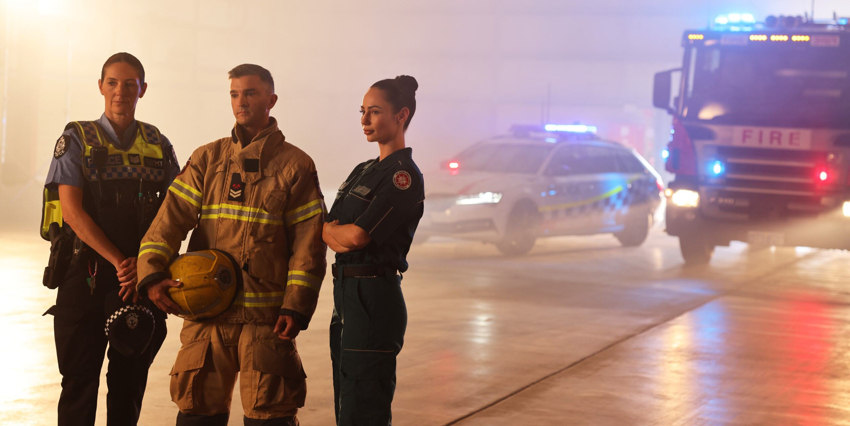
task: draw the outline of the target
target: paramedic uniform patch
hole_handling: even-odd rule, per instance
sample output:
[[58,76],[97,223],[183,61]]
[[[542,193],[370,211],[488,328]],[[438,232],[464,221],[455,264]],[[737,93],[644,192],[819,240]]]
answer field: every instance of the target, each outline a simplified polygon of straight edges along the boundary
[[406,171],[402,170],[396,172],[393,176],[393,182],[398,189],[405,190],[411,187],[412,182],[411,175]]

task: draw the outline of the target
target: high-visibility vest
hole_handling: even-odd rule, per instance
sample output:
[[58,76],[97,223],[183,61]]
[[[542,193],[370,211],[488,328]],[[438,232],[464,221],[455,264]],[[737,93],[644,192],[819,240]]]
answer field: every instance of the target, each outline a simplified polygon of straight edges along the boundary
[[[110,143],[99,124],[93,121],[77,121],[67,124],[66,129],[74,129],[82,143],[82,171],[86,181],[83,204],[85,210],[113,243],[124,251],[134,253],[145,230],[155,216],[165,194],[171,152],[164,152],[161,142],[162,137],[158,129],[151,125],[137,121],[137,128],[134,142],[128,150],[124,151]],[[59,201],[58,190],[45,188],[41,232],[42,238],[49,240],[49,230],[51,222],[63,225],[62,209]]]

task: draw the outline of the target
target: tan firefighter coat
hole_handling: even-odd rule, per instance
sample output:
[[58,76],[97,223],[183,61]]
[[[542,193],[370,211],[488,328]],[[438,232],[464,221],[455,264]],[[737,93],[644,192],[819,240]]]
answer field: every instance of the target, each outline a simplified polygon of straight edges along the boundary
[[177,253],[188,232],[194,229],[187,251],[218,249],[231,254],[243,268],[243,288],[233,305],[221,315],[228,322],[274,324],[280,314],[292,315],[305,329],[316,308],[319,292],[326,270],[326,246],[322,239],[322,229],[326,210],[313,161],[306,153],[286,141],[273,118],[271,125],[259,134],[244,149],[239,140],[239,126],[235,127],[231,137],[220,139],[197,149],[181,172],[170,186],[162,207],[142,241],[138,259],[139,288],[167,277],[167,265]]

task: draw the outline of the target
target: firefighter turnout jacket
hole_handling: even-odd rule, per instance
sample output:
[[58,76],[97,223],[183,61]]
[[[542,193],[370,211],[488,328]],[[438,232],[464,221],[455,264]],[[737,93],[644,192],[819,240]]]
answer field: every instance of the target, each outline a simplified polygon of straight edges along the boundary
[[261,324],[274,324],[281,314],[291,315],[305,329],[315,310],[326,267],[326,246],[322,239],[322,227],[326,210],[314,163],[306,153],[286,141],[273,118],[270,125],[247,144],[240,141],[240,128],[237,124],[228,138],[220,139],[197,149],[169,188],[162,207],[142,241],[138,258],[139,289],[168,277],[167,266],[177,253],[188,232],[194,230],[187,251],[214,249],[225,251],[235,258],[243,272],[243,286],[232,306],[221,314],[222,319],[231,322]]

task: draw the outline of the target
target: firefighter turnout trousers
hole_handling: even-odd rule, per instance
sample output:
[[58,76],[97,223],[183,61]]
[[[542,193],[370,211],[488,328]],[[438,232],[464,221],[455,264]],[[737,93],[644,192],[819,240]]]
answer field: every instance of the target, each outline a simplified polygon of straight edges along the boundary
[[[306,376],[294,341],[281,340],[273,331],[275,325],[231,322],[219,319],[203,321],[193,321],[185,320],[180,337],[182,345],[171,373],[170,394],[181,412],[177,425],[210,424],[226,424],[235,384],[238,376],[246,426],[252,424],[251,420],[281,419],[281,425],[298,424],[294,417],[298,409],[303,406],[306,396]],[[204,417],[223,418],[223,423],[190,421]],[[257,424],[278,424],[270,422],[261,422]]]

